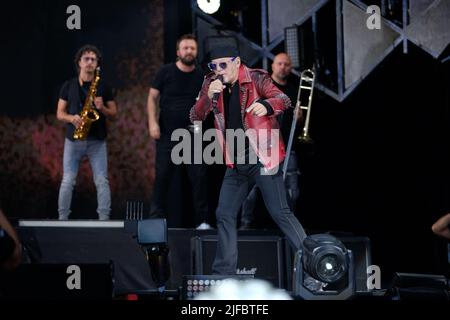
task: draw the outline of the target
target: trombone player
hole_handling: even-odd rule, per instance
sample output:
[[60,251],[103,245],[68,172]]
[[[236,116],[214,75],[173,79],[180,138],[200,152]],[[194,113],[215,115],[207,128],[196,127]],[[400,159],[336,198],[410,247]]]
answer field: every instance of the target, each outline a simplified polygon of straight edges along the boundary
[[[272,71],[271,78],[274,85],[289,97],[292,103],[292,108],[287,109],[278,119],[280,123],[280,130],[285,146],[287,146],[291,128],[291,124],[293,120],[295,103],[297,100],[298,84],[296,84],[289,78],[292,70],[292,63],[288,54],[284,53],[279,53],[274,58],[272,65]],[[299,196],[299,188],[298,179],[300,172],[298,168],[297,156],[294,148],[292,148],[287,165],[287,172],[285,180],[288,202],[291,211],[295,213],[296,203]],[[241,229],[249,229],[254,219],[253,213],[259,191],[255,185],[251,190],[247,198],[243,203],[241,215]],[[297,108],[298,112],[295,112],[296,121],[300,122],[302,118],[302,113],[301,108]]]
[[[72,195],[80,163],[84,156],[88,157],[92,170],[97,193],[97,200],[98,204],[97,211],[100,220],[109,220],[110,216],[111,197],[108,177],[107,154],[106,138],[107,134],[106,118],[114,118],[117,113],[117,108],[112,91],[105,83],[97,78],[101,60],[101,53],[95,46],[85,45],[79,49],[75,56],[74,62],[78,73],[77,77],[67,80],[63,85],[60,91],[57,107],[57,119],[66,123],[66,131],[63,161],[63,176],[59,192],[58,204],[59,220],[66,220],[70,217]],[[99,116],[95,119],[83,119],[83,112],[87,108],[93,108],[92,112]],[[84,123],[93,121],[91,125],[86,127],[88,131],[83,132],[82,139],[75,133],[76,129],[80,128]]]

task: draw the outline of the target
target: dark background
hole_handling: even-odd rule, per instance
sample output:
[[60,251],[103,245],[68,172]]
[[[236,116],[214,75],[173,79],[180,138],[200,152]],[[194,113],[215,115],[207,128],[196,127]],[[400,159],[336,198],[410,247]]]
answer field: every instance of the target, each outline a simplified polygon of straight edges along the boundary
[[[16,218],[56,218],[57,194],[62,173],[62,153],[64,126],[55,120],[57,94],[63,81],[75,75],[72,59],[77,49],[85,43],[93,43],[102,50],[104,57],[102,76],[116,88],[120,119],[110,125],[108,143],[114,218],[122,219],[126,200],[131,199],[143,200],[147,211],[154,178],[154,143],[148,136],[145,106],[149,84],[162,63],[175,61],[175,41],[180,35],[192,31],[189,1],[57,1],[43,0],[30,2],[17,1],[4,6],[0,14],[2,43],[1,56],[2,66],[0,122],[0,199],[7,214]],[[314,152],[304,152],[301,161],[301,193],[297,215],[307,231],[342,231],[369,237],[372,242],[373,262],[388,274],[394,271],[429,273],[445,273],[445,243],[432,235],[431,224],[448,210],[449,152],[449,94],[450,76],[448,62],[443,64],[410,43],[408,55],[399,47],[382,62],[342,104],[315,90],[311,120],[311,135],[315,141]],[[82,167],[73,202],[74,218],[95,218],[95,189],[85,163]],[[185,226],[190,226],[192,213],[188,187],[179,176],[169,196],[171,205],[168,211],[176,227],[181,216]],[[69,4],[78,4],[82,11],[82,31],[67,31],[65,10]],[[220,166],[210,167],[210,204],[214,211],[224,168]],[[256,227],[269,228],[275,227],[261,207]]]

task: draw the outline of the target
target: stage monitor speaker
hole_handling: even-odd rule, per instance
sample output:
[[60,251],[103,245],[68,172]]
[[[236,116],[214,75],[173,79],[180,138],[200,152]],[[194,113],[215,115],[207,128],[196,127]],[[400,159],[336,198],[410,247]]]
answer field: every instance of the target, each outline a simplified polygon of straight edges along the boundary
[[[236,275],[252,275],[257,278],[269,281],[276,287],[281,288],[285,288],[289,279],[287,276],[291,272],[287,270],[291,268],[290,259],[286,253],[286,248],[283,237],[277,236],[238,236],[238,259]],[[217,236],[207,235],[208,236],[194,237],[191,240],[191,246],[193,249],[193,255],[192,272],[197,275],[212,274],[212,266],[216,251],[217,241]],[[289,259],[289,263],[285,262]]]
[[370,241],[367,237],[346,236],[344,237],[338,237],[338,239],[342,241],[346,247],[348,249],[352,251],[353,259],[355,270],[354,269],[355,279],[355,286],[356,294],[361,293],[365,293],[369,292],[367,285],[368,273],[367,275],[368,268],[372,263]]
[[13,271],[0,273],[0,299],[15,300],[75,300],[79,299],[86,300],[111,300],[113,296],[113,284],[114,280],[113,271],[113,265],[111,261],[109,264],[23,264]]
[[439,301],[437,300],[446,301],[450,301],[450,280],[443,275],[423,274],[401,273],[396,273],[394,277],[390,292],[392,296],[392,300],[415,300],[419,301],[428,300]]
[[42,220],[21,220],[19,224],[18,231],[25,249],[25,258],[31,264],[66,264],[70,265],[91,264],[108,264],[111,260],[114,265],[114,271],[115,277],[114,290],[115,296],[139,291],[157,289],[151,278],[150,270],[143,251],[137,242],[137,234],[127,232],[123,221],[101,221],[79,220],[64,221]]

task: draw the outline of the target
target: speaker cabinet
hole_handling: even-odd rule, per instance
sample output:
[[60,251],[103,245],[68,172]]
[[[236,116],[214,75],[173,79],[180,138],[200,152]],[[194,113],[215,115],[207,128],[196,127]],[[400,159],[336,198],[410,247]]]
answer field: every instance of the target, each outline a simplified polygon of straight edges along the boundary
[[[289,279],[287,276],[287,266],[290,266],[290,259],[286,253],[284,239],[279,236],[270,236],[263,235],[259,236],[238,236],[238,259],[236,275],[251,275],[257,278],[269,281],[276,287],[281,288],[285,288]],[[192,273],[198,275],[206,275],[212,273],[212,265],[215,257],[217,242],[217,236],[209,236],[192,237],[191,242],[191,246],[193,250]]]

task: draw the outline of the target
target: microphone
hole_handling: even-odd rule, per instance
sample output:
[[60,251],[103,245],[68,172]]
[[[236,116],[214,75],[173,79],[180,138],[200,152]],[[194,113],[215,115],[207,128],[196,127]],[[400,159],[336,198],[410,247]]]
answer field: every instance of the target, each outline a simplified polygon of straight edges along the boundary
[[[214,101],[216,101],[216,104],[220,94],[220,92],[218,93],[214,93],[213,96],[212,100],[214,104]],[[220,80],[223,84],[223,75],[218,75],[215,80]]]
[[[212,99],[212,107],[215,114],[219,113],[218,109],[217,108],[217,104],[220,94],[220,92],[216,93],[214,93]],[[223,84],[223,77],[222,75],[218,75],[215,80],[220,80]]]

